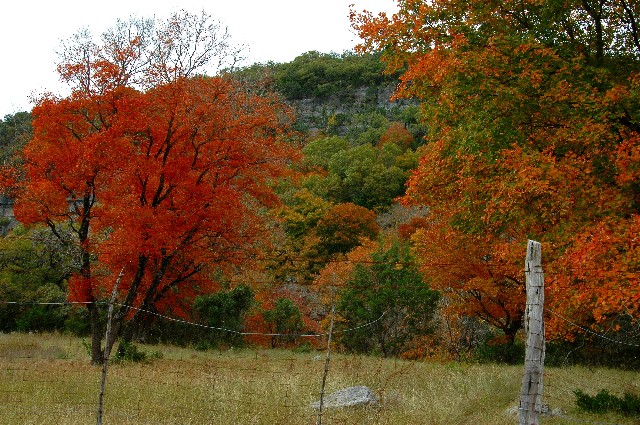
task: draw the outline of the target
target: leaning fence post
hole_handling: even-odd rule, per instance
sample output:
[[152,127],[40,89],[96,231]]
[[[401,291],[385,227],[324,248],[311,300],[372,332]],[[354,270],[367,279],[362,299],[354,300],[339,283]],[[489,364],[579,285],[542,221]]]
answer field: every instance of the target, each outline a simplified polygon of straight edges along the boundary
[[114,285],[108,309],[108,313],[106,326],[105,345],[103,356],[103,363],[99,401],[97,419],[97,425],[102,425],[103,407],[103,400],[104,396],[107,373],[109,354],[110,356],[110,346],[109,341],[111,337],[111,325],[113,314],[113,310],[117,292],[118,285],[123,275],[124,269],[123,267]]
[[327,352],[324,371],[322,381],[320,397],[318,416],[316,424],[318,425],[322,425],[322,420],[324,400],[325,389],[326,381],[329,370],[330,359],[331,351],[331,343],[334,326],[335,310],[335,272],[332,279],[331,315],[330,326],[327,341]]
[[526,344],[525,349],[525,369],[521,389],[519,409],[519,425],[539,425],[542,411],[543,378],[545,351],[545,338],[543,313],[544,307],[544,277],[542,265],[541,243],[529,240],[527,246],[527,254],[525,263],[526,293],[527,297],[525,315]]

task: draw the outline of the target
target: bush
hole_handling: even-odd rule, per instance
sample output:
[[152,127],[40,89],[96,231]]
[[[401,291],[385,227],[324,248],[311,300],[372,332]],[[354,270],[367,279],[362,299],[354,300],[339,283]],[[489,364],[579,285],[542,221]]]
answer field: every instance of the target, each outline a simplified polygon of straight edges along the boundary
[[[607,334],[609,340],[590,335],[582,335],[574,341],[553,341],[547,344],[545,364],[556,367],[575,365],[581,365],[593,367],[604,367],[631,370],[640,370],[640,352],[635,345],[639,343],[633,324],[627,324],[622,326],[619,332]],[[621,341],[621,343],[613,341]]]
[[[342,319],[335,325],[338,333],[336,339],[347,352],[380,354],[386,357],[400,355],[410,348],[413,340],[433,333],[432,319],[439,299],[439,293],[431,289],[414,263],[407,244],[397,241],[387,249],[381,247],[371,255],[372,264],[357,264],[351,276],[347,280],[336,305],[336,311]],[[350,332],[341,332],[348,328]]]
[[222,345],[239,346],[243,344],[242,336],[238,333],[242,331],[244,318],[254,302],[254,292],[247,286],[241,285],[231,290],[218,292],[213,294],[196,297],[193,309],[197,319],[214,329],[208,329],[206,335],[201,335],[192,343],[202,349],[206,347],[217,348]]
[[524,343],[517,341],[512,342],[502,341],[498,338],[492,337],[491,336],[473,350],[472,355],[473,359],[481,363],[495,363],[512,365],[524,363],[525,351]]
[[28,308],[18,317],[16,319],[16,329],[21,332],[36,331],[42,331],[49,332],[62,329],[65,318],[65,313],[60,306],[36,305]]
[[149,353],[139,349],[135,344],[124,340],[120,341],[115,355],[113,359],[114,362],[124,362],[143,363],[147,363],[152,360],[163,357],[160,351]]
[[91,332],[91,327],[89,317],[89,313],[86,307],[74,307],[70,309],[66,318],[63,328],[65,332],[68,332],[76,336],[85,337],[89,336]]
[[306,341],[301,344],[297,346],[292,349],[292,352],[301,354],[304,353],[309,353],[313,351],[314,349],[310,342]]
[[284,334],[282,335],[274,335],[271,339],[271,347],[274,348],[279,344],[286,344],[295,342],[298,338],[296,334],[301,333],[304,329],[304,323],[302,319],[302,314],[298,306],[291,300],[287,298],[278,298],[273,309],[264,311],[262,314],[263,320],[268,324],[270,333]]
[[589,395],[579,390],[575,390],[576,402],[577,407],[588,412],[597,413],[601,413],[614,412],[628,416],[635,415],[640,415],[640,396],[633,394],[627,393],[621,398],[610,393],[604,389],[594,396]]

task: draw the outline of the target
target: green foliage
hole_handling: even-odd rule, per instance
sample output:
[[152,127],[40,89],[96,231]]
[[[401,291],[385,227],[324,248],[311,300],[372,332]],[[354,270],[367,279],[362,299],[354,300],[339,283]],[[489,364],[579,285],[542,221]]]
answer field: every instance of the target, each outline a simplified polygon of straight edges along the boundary
[[[15,316],[15,322],[16,330],[21,331],[51,331],[63,329],[69,308],[58,305],[39,305],[36,304],[23,306],[23,310],[19,314]],[[64,301],[65,293],[58,287],[52,284],[45,284],[37,289],[34,295],[36,302],[51,302],[55,303]]]
[[575,390],[576,402],[577,407],[583,410],[594,413],[602,413],[613,412],[629,416],[636,416],[640,417],[640,396],[636,394],[626,393],[621,397],[614,395],[603,389],[599,393],[594,396],[585,393],[580,390]]
[[380,136],[387,129],[390,120],[399,121],[406,125],[416,140],[420,140],[425,131],[417,119],[417,107],[409,102],[388,103],[388,100],[397,81],[397,75],[385,74],[379,53],[362,55],[349,52],[338,54],[333,53],[327,54],[311,51],[299,56],[289,63],[272,63],[256,64],[233,72],[234,77],[243,81],[250,82],[252,87],[267,87],[279,93],[298,110],[296,126],[298,130],[305,132],[312,128],[321,130],[324,134],[346,136],[351,144],[377,143]]
[[91,330],[90,325],[89,313],[85,306],[74,306],[69,309],[66,315],[64,323],[64,329],[65,331],[77,336],[81,336],[85,337],[90,335]]
[[354,88],[366,86],[377,86],[390,78],[383,75],[384,66],[380,60],[378,54],[366,55],[359,55],[347,52],[341,55],[320,53],[316,51],[310,51],[296,58],[289,63],[274,65],[275,88],[289,99],[318,98],[326,98],[334,95],[343,96]]
[[493,363],[514,365],[524,363],[525,347],[523,343],[517,340],[512,342],[508,341],[503,341],[497,342],[488,334],[488,338],[479,345],[473,349],[472,355],[475,360],[481,363]]
[[208,330],[206,334],[200,337],[197,343],[201,346],[218,347],[222,344],[239,346],[243,343],[242,336],[237,333],[242,331],[244,317],[253,304],[254,300],[254,292],[247,286],[241,285],[229,291],[222,291],[207,295],[197,297],[194,303],[193,309],[196,317],[207,325],[215,329]]
[[322,217],[324,217],[331,207],[330,203],[306,189],[302,189],[295,192],[291,197],[288,203],[288,206],[282,209],[280,216],[284,219],[285,229],[291,239],[300,241],[304,236],[308,234],[315,228]]
[[308,341],[304,341],[303,343],[295,346],[292,350],[292,352],[301,354],[305,353],[309,353],[313,351],[314,349],[310,342]]
[[4,120],[0,118],[0,159],[3,163],[10,158],[14,153],[21,149],[32,136],[31,114],[27,112],[19,112],[12,115],[5,115]]
[[159,351],[149,353],[140,349],[133,343],[125,340],[121,340],[118,345],[116,352],[112,360],[117,363],[127,362],[136,363],[148,363],[155,359],[162,358],[162,353]]
[[28,231],[18,226],[9,236],[0,239],[0,300],[18,303],[0,305],[0,330],[5,332],[14,330],[29,331],[44,331],[63,330],[70,307],[58,305],[41,305],[37,303],[60,303],[66,301],[66,280],[75,268],[73,260],[74,247],[66,242],[62,242],[51,234],[47,229],[36,229]]
[[383,111],[373,110],[368,112],[352,114],[349,120],[345,137],[356,145],[362,145],[366,144],[375,145],[378,143],[382,136],[388,128],[390,123]]
[[[625,315],[612,322],[611,327],[619,326],[618,331],[606,333],[608,340],[591,334],[583,335],[572,341],[554,340],[547,343],[545,358],[545,364],[555,367],[564,367],[572,365],[582,365],[590,367],[602,367],[629,370],[640,370],[640,353],[635,345],[638,345],[637,325],[630,316]],[[622,341],[627,344],[622,344],[614,341]]]
[[268,324],[270,333],[285,334],[290,335],[274,335],[271,339],[271,346],[275,348],[278,344],[295,342],[298,338],[297,334],[303,333],[304,327],[304,323],[302,319],[302,314],[299,308],[291,299],[285,298],[279,298],[274,305],[273,309],[264,311],[262,314],[264,321]]
[[[423,279],[409,252],[408,246],[400,242],[396,242],[386,250],[381,248],[372,255],[372,265],[358,264],[351,278],[345,283],[346,287],[340,294],[336,309],[341,319],[338,323],[336,336],[341,345],[349,351],[360,353],[378,353],[384,356],[397,356],[406,350],[410,342],[416,337],[427,335],[433,331],[431,321],[440,295],[431,289]],[[348,328],[349,332],[339,332]]]
[[[311,142],[304,152],[311,154],[306,160],[309,165],[326,170],[326,175],[312,175],[303,182],[303,186],[317,195],[336,203],[343,203],[350,202],[363,207],[374,210],[382,209],[392,204],[395,198],[403,194],[407,176],[405,171],[396,165],[396,159],[405,156],[396,144],[389,143],[378,149],[369,144],[358,145],[348,148],[345,140],[337,137],[328,137]],[[407,161],[403,160],[401,166],[407,166]]]
[[346,139],[336,136],[330,136],[328,137],[322,137],[311,141],[303,148],[304,162],[307,166],[327,169],[329,166],[329,161],[334,155],[338,155],[350,148],[350,145]]

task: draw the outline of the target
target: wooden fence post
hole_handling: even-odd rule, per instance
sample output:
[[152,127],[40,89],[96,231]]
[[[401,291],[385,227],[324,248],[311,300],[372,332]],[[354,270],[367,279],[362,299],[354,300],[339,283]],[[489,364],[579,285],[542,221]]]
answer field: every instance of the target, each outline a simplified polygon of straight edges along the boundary
[[114,285],[108,309],[107,321],[106,326],[105,345],[103,353],[103,364],[99,397],[97,420],[97,425],[102,425],[103,415],[103,405],[107,372],[109,356],[110,356],[110,346],[109,342],[111,337],[111,324],[113,316],[113,309],[116,298],[118,285],[124,273],[124,267],[123,267]]
[[526,291],[527,296],[525,318],[526,343],[525,350],[525,369],[522,382],[519,409],[519,425],[539,425],[542,411],[543,378],[545,351],[545,338],[543,313],[544,309],[544,277],[542,265],[541,243],[529,240],[527,246],[527,254],[525,263]]
[[329,370],[330,359],[331,351],[331,343],[334,326],[335,310],[335,274],[334,272],[332,279],[331,313],[331,316],[329,332],[327,340],[327,352],[324,371],[322,379],[319,407],[318,416],[317,420],[316,425],[322,425],[322,420],[324,400],[325,389],[326,381]]

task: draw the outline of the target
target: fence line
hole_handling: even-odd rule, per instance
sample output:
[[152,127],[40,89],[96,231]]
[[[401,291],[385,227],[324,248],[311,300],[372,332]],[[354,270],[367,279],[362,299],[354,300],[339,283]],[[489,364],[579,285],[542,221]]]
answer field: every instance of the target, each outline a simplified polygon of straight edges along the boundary
[[[315,385],[308,382],[300,382],[306,376],[305,371],[295,371],[285,365],[274,368],[255,367],[248,369],[242,360],[260,360],[257,350],[254,357],[237,357],[226,361],[225,365],[212,365],[205,362],[199,362],[197,358],[179,359],[188,367],[195,367],[194,380],[204,376],[213,387],[203,389],[195,395],[192,382],[187,385],[176,383],[179,372],[163,371],[163,375],[149,377],[153,371],[140,368],[137,381],[148,381],[148,386],[160,392],[182,385],[180,397],[168,400],[170,409],[178,413],[171,418],[190,419],[189,413],[196,403],[210,403],[212,407],[208,413],[211,420],[227,413],[221,401],[231,401],[239,405],[249,401],[253,405],[288,411],[301,410],[308,407],[308,403],[295,398],[293,394],[303,388],[305,394],[311,394]],[[529,408],[521,402],[518,413],[531,412],[542,415],[549,406],[543,407],[542,398],[542,381],[545,376],[546,387],[545,398],[560,399],[560,395],[550,394],[549,389],[566,395],[569,391],[566,383],[552,373],[544,372],[541,363],[538,369],[533,370],[533,375],[539,374],[539,378],[523,378],[521,396],[530,399]],[[115,302],[113,298],[110,302],[100,301],[95,304],[125,307],[166,320],[204,329],[227,332],[244,336],[272,336],[320,338],[327,337],[328,343],[322,388],[320,395],[320,407],[322,403],[331,347],[331,334],[335,333],[331,327],[328,333],[311,333],[303,334],[248,332],[202,324]],[[116,369],[114,373],[113,385],[137,403],[137,408],[125,403],[123,408],[117,403],[109,404],[108,417],[134,421],[144,417],[148,412],[142,395],[137,394],[138,400],[130,393],[138,390],[138,386],[131,384],[131,372],[123,377],[124,372],[136,371],[137,367],[132,366],[127,369]],[[65,396],[74,395],[81,399],[86,390],[79,386],[75,392],[56,392],[57,400],[39,403],[44,409],[11,410],[10,414],[19,416],[36,414],[44,416],[53,413],[58,413],[65,408],[74,414],[78,411],[89,412],[97,406],[95,402],[80,402],[68,408]],[[237,389],[223,381],[231,381],[245,384],[258,381],[258,377],[267,374],[271,377],[269,390],[281,396],[276,400],[265,401],[264,394],[258,388],[247,390]],[[635,348],[640,346],[638,344],[617,340],[582,326],[548,308],[540,308],[588,334],[595,336],[609,342]],[[539,326],[531,326],[529,314],[539,302],[531,302],[528,296],[527,307],[527,330],[533,335],[544,340],[544,321]],[[22,400],[12,401],[13,392],[2,390],[0,396],[0,424],[2,417],[2,410],[9,406],[22,406]],[[55,305],[64,306],[77,304],[82,305],[90,302],[34,302],[0,301],[0,304],[17,305]],[[612,422],[594,421],[572,417],[560,411],[554,415],[567,421],[581,423],[600,425],[619,425]],[[0,373],[16,377],[22,369],[25,375],[34,372],[32,368],[19,369],[20,362],[13,368],[0,369]],[[541,266],[529,265],[524,268],[533,279],[543,278]],[[359,326],[340,331],[349,332],[370,326],[382,320],[387,313],[386,310],[376,319]],[[220,388],[228,389],[229,393],[222,396],[215,392],[216,385]],[[294,364],[295,359],[278,359],[270,358],[271,363],[280,360]],[[66,374],[70,376],[76,364],[68,363],[69,369]],[[84,367],[78,373],[79,377],[92,369]],[[304,417],[312,421],[315,414],[309,412]],[[316,424],[322,423],[322,406]],[[539,424],[538,419],[532,419],[526,425]],[[14,393],[22,394],[19,382]],[[544,344],[539,356],[544,362]],[[309,365],[320,364],[318,360],[311,360]],[[534,388],[533,382],[539,382],[539,389]],[[26,360],[38,360],[37,358],[26,356]],[[401,372],[397,379],[402,379],[405,375]],[[98,410],[102,411],[102,404],[98,403]],[[52,406],[60,406],[60,409],[51,409]],[[532,362],[528,356],[526,362]],[[0,361],[3,354],[0,350]],[[42,358],[48,360],[47,355]]]
[[[309,380],[309,369],[316,376],[320,375],[323,362],[312,353],[302,357],[281,357],[286,353],[255,349],[253,356],[243,351],[236,356],[232,350],[218,357],[213,353],[200,353],[175,348],[179,354],[175,359],[170,351],[167,357],[152,366],[125,364],[109,368],[109,384],[105,394],[105,423],[151,423],[149,398],[164,400],[164,410],[172,412],[169,416],[154,423],[232,423],[225,417],[241,415],[228,410],[248,406],[245,416],[251,411],[279,411],[280,420],[272,423],[294,423],[311,424],[316,413],[309,408],[309,403],[317,393],[317,384]],[[70,361],[63,359],[48,359],[41,349],[34,348],[36,354],[23,357],[13,357],[0,347],[0,361],[2,365],[14,365],[26,369],[21,377],[0,366],[0,382],[14,392],[0,391],[0,423],[50,423],[52,417],[66,417],[60,422],[66,424],[85,423],[98,407],[93,396],[97,391],[99,370],[85,362]],[[72,391],[50,391],[59,384],[38,371],[45,364],[47,369],[57,368],[64,377],[59,385]],[[353,369],[354,359],[345,356],[336,363],[342,371]],[[192,413],[201,409],[202,403],[211,407],[195,421]],[[247,416],[236,423],[270,423],[266,420],[257,420]],[[334,412],[324,412],[328,424],[333,422]],[[31,381],[40,389],[34,392],[28,389]],[[49,388],[46,399],[42,392],[44,388]],[[398,382],[406,376],[394,377]],[[43,340],[35,340],[36,347]],[[291,421],[281,420],[291,416]],[[141,385],[149,390],[140,390]]]
[[[269,423],[255,418],[248,410],[262,413],[278,411],[280,420],[272,423],[313,425],[316,413],[308,410],[308,403],[317,392],[317,381],[322,373],[322,359],[314,353],[298,357],[281,351],[261,350],[230,350],[224,353],[200,352],[170,347],[163,358],[149,366],[125,363],[111,367],[105,402],[105,424],[143,424],[152,422],[151,402],[146,399],[163,400],[166,418],[157,420],[156,424],[183,423],[231,423],[228,417],[240,418],[237,423]],[[99,386],[99,370],[89,365],[88,361],[68,360],[66,355],[60,356],[37,347],[43,339],[24,339],[33,350],[16,353],[23,360],[9,361],[12,354],[4,350],[0,339],[0,379],[10,391],[0,391],[0,424],[17,423],[51,423],[50,417],[64,418],[58,422],[66,424],[84,423],[95,414],[97,406],[94,397]],[[359,366],[361,359],[349,356],[337,356],[332,361],[331,386],[335,388],[352,381],[359,382],[367,372],[380,375],[376,389],[388,388],[392,398],[394,388],[403,388],[399,407],[411,397],[422,398],[430,393],[415,392],[413,377],[432,377],[430,363],[393,361],[397,365],[393,372]],[[553,403],[561,401],[564,408],[572,397],[572,375],[562,370],[547,369],[545,380],[545,397]],[[326,410],[326,424],[347,423],[382,423],[386,424],[443,423],[448,421],[375,421],[377,412],[368,417],[363,413],[349,413],[361,419],[349,418]],[[597,425],[614,425],[617,421],[588,421],[588,416],[562,412],[556,420]],[[55,380],[39,370],[53,367],[64,371],[64,381],[59,387],[69,395],[63,395]],[[465,365],[444,365],[450,377],[467,374]],[[614,389],[634,384],[635,375],[625,374]],[[40,390],[31,390],[30,381],[37,387],[53,389],[52,395],[45,402]],[[191,415],[205,403],[209,409],[196,422]],[[56,343],[71,353],[71,344],[81,345],[70,337],[68,342]],[[351,370],[352,379],[345,381],[339,374]],[[248,406],[245,413],[233,413],[241,406]],[[381,414],[397,408],[385,406]],[[594,370],[592,375],[597,382],[599,370]],[[629,424],[633,422],[620,420],[618,424]],[[21,370],[10,371],[5,365]],[[75,416],[85,420],[73,422]],[[590,371],[581,367],[582,374]],[[270,387],[263,387],[265,379]],[[121,400],[130,399],[126,404]]]
[[548,308],[545,308],[545,312],[546,311],[562,320],[571,325],[585,332],[602,339],[612,343],[633,347],[639,347],[640,349],[640,344],[635,344],[613,339],[590,329],[582,326],[570,320],[558,313]]
[[[113,305],[138,311],[177,323],[199,327],[205,329],[221,331],[243,336],[271,336],[294,337],[298,337],[302,338],[306,337],[313,338],[327,337],[330,332],[309,334],[305,333],[271,333],[239,331],[222,327],[217,327],[165,315],[155,312],[130,305],[114,302]],[[77,305],[95,304],[108,306],[111,304],[106,301],[84,302],[29,302],[7,301],[0,301],[0,304],[21,305],[57,305],[61,306],[65,305],[69,306],[79,304]],[[361,325],[350,328],[339,330],[334,330],[333,334],[352,332],[372,325],[380,321],[387,315],[388,311],[384,311],[378,318]]]

